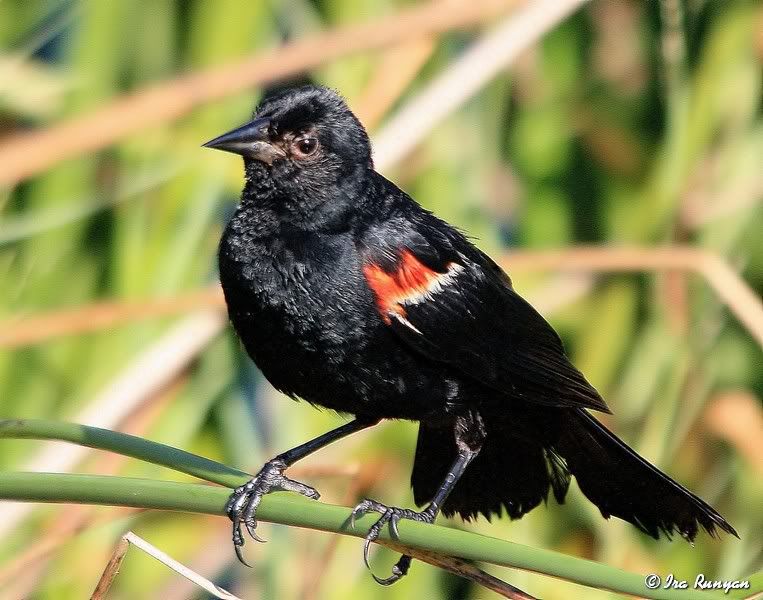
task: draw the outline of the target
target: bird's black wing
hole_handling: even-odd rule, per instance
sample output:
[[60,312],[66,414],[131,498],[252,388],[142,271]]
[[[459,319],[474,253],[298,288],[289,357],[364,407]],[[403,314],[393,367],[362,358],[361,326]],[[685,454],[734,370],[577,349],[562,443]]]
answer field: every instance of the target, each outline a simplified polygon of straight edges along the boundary
[[393,218],[367,231],[360,243],[365,278],[374,295],[381,319],[410,346],[434,360],[449,364],[486,385],[513,397],[555,406],[591,408],[609,413],[604,400],[567,358],[558,335],[536,310],[513,290],[510,279],[492,260],[474,246],[461,234],[429,213],[420,213],[415,217]]

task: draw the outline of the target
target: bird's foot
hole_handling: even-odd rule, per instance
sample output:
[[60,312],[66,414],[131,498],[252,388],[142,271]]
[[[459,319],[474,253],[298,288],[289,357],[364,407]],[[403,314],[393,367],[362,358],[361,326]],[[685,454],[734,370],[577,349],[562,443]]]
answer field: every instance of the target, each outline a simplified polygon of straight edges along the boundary
[[[377,540],[383,527],[388,524],[393,537],[399,538],[398,524],[401,519],[407,519],[430,524],[434,522],[436,514],[428,509],[421,512],[397,507],[390,507],[376,501],[365,499],[353,509],[350,519],[351,526],[354,527],[356,519],[370,512],[377,512],[382,515],[369,530],[364,543],[364,562],[370,572],[369,553],[371,543]],[[392,575],[387,578],[380,578],[371,572],[374,579],[381,585],[391,585],[406,575],[410,567],[412,559],[409,555],[402,555],[392,569]]]
[[314,488],[286,477],[283,473],[287,466],[282,460],[276,458],[266,463],[252,480],[234,490],[226,503],[225,510],[233,525],[233,539],[234,547],[238,560],[245,565],[250,566],[243,558],[242,549],[244,542],[241,526],[245,526],[250,536],[257,542],[266,542],[256,532],[257,523],[255,514],[263,496],[274,491],[288,491],[295,492],[312,499],[317,499],[321,496]]

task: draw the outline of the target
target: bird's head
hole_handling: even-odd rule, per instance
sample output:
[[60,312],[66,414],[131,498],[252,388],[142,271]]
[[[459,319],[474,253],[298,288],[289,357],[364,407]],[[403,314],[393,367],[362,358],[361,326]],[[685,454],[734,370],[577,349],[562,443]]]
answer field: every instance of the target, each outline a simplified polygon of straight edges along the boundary
[[278,196],[294,200],[317,201],[338,185],[345,188],[347,180],[362,179],[365,171],[373,168],[370,143],[365,129],[338,94],[326,87],[306,86],[286,90],[265,98],[255,112],[253,120],[208,142],[203,146],[239,154],[244,158],[247,180],[250,185],[263,192],[272,191]]

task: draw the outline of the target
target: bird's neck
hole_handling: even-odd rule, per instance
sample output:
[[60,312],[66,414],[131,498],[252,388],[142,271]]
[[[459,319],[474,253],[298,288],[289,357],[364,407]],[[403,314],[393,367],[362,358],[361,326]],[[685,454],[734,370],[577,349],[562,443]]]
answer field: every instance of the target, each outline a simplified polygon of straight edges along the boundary
[[257,237],[269,237],[278,236],[294,231],[309,233],[340,233],[351,230],[369,196],[368,191],[368,178],[348,178],[334,185],[308,188],[298,187],[283,189],[272,188],[265,182],[253,178],[247,181],[242,198],[231,225]]

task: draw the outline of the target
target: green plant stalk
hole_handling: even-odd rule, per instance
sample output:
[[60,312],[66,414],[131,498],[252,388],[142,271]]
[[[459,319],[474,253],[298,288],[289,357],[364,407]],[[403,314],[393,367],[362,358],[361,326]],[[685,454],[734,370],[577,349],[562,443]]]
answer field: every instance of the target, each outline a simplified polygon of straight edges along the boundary
[[[400,539],[392,539],[387,528],[382,532],[381,541],[475,561],[533,571],[588,586],[641,597],[669,600],[707,600],[725,598],[725,595],[689,590],[648,590],[641,575],[626,572],[610,566],[543,549],[533,548],[470,532],[405,520],[399,525]],[[0,500],[11,500],[37,502],[115,505],[222,515],[229,493],[227,489],[203,485],[110,476],[39,473],[0,473]],[[350,509],[316,502],[289,493],[275,493],[264,497],[256,515],[260,520],[360,537],[364,537],[379,515],[369,514],[357,520],[355,528],[351,528],[349,523]]]
[[[0,498],[30,501],[92,503],[219,514],[227,498],[228,491],[205,486],[160,481],[114,477],[24,473],[18,474],[0,474]],[[418,524],[410,523],[414,527],[413,538],[401,530],[402,537],[394,543],[448,555],[535,571],[591,586],[644,596],[647,591],[640,576],[597,563],[544,550],[535,549],[475,534],[437,527],[435,530],[476,537],[469,554],[464,553],[462,541],[430,540],[432,526],[424,526],[423,537],[416,537]],[[249,479],[250,475],[217,462],[159,443],[122,433],[83,425],[41,420],[0,420],[0,438],[39,439],[65,441],[121,454],[160,465],[225,486],[234,487]],[[257,516],[262,520],[352,535],[363,536],[375,518],[370,515],[358,521],[358,531],[347,529],[347,508],[312,503],[290,494],[276,494],[265,498]],[[673,590],[656,590],[650,593],[653,598],[678,598]],[[483,546],[483,539],[492,542],[493,549]],[[711,594],[698,592],[698,598],[711,598]],[[679,590],[682,598],[689,598],[688,590]],[[438,551],[436,543],[445,543],[445,548]],[[386,533],[381,541],[391,541]]]
[[41,420],[8,419],[0,421],[0,438],[57,440],[113,452],[170,468],[176,471],[188,474],[207,481],[230,487],[236,487],[250,479],[251,475],[212,460],[163,444],[127,434],[94,427],[70,423]]

